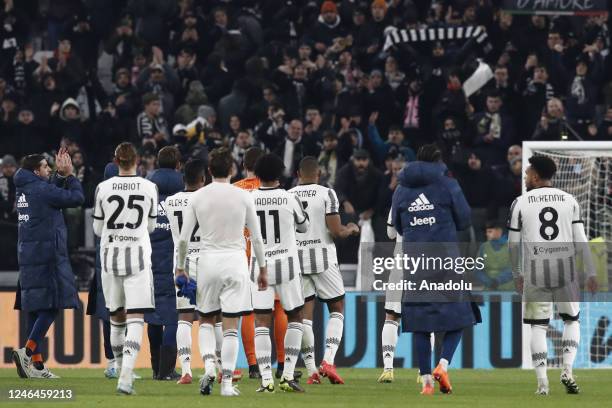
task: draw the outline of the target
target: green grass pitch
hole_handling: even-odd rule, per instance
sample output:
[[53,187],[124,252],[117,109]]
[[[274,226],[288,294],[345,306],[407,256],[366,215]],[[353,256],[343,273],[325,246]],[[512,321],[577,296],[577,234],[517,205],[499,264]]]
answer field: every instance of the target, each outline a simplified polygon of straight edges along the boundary
[[[567,395],[562,385],[558,382],[559,370],[548,370],[551,383],[551,395],[546,397],[534,395],[536,383],[533,371],[510,369],[486,370],[457,370],[450,372],[454,390],[452,395],[437,394],[426,397],[419,395],[420,386],[416,382],[416,369],[396,369],[394,384],[378,384],[376,380],[380,369],[339,369],[346,382],[346,385],[331,385],[327,380],[321,385],[306,385],[306,394],[288,394],[279,390],[274,394],[257,394],[255,390],[259,382],[255,380],[243,379],[238,385],[243,395],[233,398],[221,398],[217,384],[211,397],[199,395],[197,382],[191,385],[177,385],[171,382],[160,382],[149,379],[150,370],[137,370],[145,378],[136,382],[137,395],[123,396],[115,394],[116,380],[105,379],[101,370],[87,369],[75,369],[53,370],[63,378],[56,380],[25,380],[18,378],[15,369],[1,369],[0,374],[0,407],[54,406],[69,407],[158,408],[189,408],[199,406],[215,407],[308,408],[347,407],[352,408],[444,406],[449,407],[511,407],[518,408],[567,407],[601,407],[612,406],[612,370],[575,370],[575,376],[582,390],[581,395]],[[10,402],[7,398],[7,389],[48,388],[72,389],[75,395],[75,401],[49,402]]]

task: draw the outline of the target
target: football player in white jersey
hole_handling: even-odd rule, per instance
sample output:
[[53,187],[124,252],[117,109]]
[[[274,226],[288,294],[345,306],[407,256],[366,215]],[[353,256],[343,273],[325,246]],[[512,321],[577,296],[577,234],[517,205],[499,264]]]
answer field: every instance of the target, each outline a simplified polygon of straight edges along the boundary
[[[284,170],[283,160],[273,154],[266,154],[259,158],[255,166],[255,174],[261,182],[261,187],[251,193],[261,225],[261,229],[269,268],[269,288],[265,291],[254,291],[253,296],[253,303],[255,314],[255,351],[262,379],[258,392],[274,392],[271,364],[271,341],[269,332],[272,322],[272,311],[274,306],[275,292],[279,296],[281,304],[287,315],[288,323],[284,344],[285,348],[285,358],[283,374],[279,385],[283,391],[294,392],[305,392],[294,378],[294,371],[301,347],[303,328],[303,308],[304,302],[301,273],[296,242],[296,230],[302,233],[307,231],[309,224],[308,215],[304,212],[300,200],[294,195],[281,188],[279,182]],[[255,268],[260,262],[260,256],[256,253],[251,260],[251,280],[255,282]]]
[[[353,223],[342,225],[339,213],[339,202],[334,190],[318,184],[320,173],[317,159],[309,156],[304,158],[300,163],[298,173],[299,185],[288,191],[297,195],[309,217],[310,225],[307,232],[297,235],[298,255],[303,276],[304,316],[303,323],[304,333],[302,341],[302,353],[309,375],[307,384],[320,384],[319,374],[328,378],[332,384],[344,384],[343,379],[337,374],[334,362],[335,355],[342,339],[343,327],[344,298],[345,292],[341,273],[339,269],[333,237],[342,238],[359,234],[359,227]],[[312,324],[315,297],[326,304],[330,313],[326,330],[325,353],[318,371],[316,367],[314,351],[314,336]]]
[[526,193],[518,197],[511,206],[508,230],[513,272],[518,292],[523,294],[524,303],[523,322],[531,325],[531,352],[538,383],[536,394],[549,395],[549,386],[547,376],[547,345],[546,334],[552,312],[552,302],[556,304],[560,317],[565,321],[562,338],[563,356],[562,383],[570,394],[580,393],[572,374],[572,368],[580,338],[579,315],[579,282],[575,265],[577,253],[582,253],[587,279],[587,287],[592,293],[598,289],[594,270],[578,202],[571,194],[553,187],[551,181],[557,170],[555,162],[551,158],[543,156],[534,156],[529,159],[530,164],[525,174]]
[[133,369],[141,345],[144,322],[144,312],[154,311],[154,295],[151,262],[151,245],[149,235],[156,227],[158,191],[155,184],[143,178],[136,176],[137,156],[135,147],[129,143],[122,143],[116,148],[114,161],[119,166],[119,175],[111,178],[99,184],[96,191],[93,218],[93,227],[95,234],[101,237],[101,242],[102,284],[107,308],[110,312],[111,328],[111,344],[116,361],[121,370],[116,391],[126,394],[133,394]]
[[238,324],[241,315],[252,312],[251,286],[245,248],[244,227],[248,228],[251,234],[251,241],[254,254],[261,260],[258,276],[258,285],[260,290],[267,289],[267,269],[259,222],[251,196],[248,192],[234,186],[229,183],[233,161],[230,151],[224,147],[212,151],[209,157],[209,170],[213,178],[213,182],[192,194],[183,217],[183,224],[179,241],[176,275],[185,275],[189,243],[197,223],[200,233],[200,249],[196,275],[197,277],[196,308],[200,316],[199,339],[199,348],[205,364],[205,374],[200,382],[200,393],[204,395],[211,394],[216,375],[215,358],[215,323],[220,313],[222,317],[223,341],[221,348],[222,376],[221,396],[237,396],[239,392],[232,383],[238,352]]
[[[193,193],[204,186],[206,166],[203,160],[189,160],[184,167],[184,174],[185,190],[167,198],[164,202],[174,243],[174,250],[175,266],[178,253],[178,245],[183,224],[184,213],[187,209],[189,201]],[[177,352],[181,365],[181,377],[177,384],[190,384],[192,380],[191,362],[192,328],[192,323],[194,319],[195,305],[190,303],[189,297],[177,296],[177,310],[179,314],[179,319],[176,337],[177,341]],[[197,223],[188,242],[188,252],[185,264],[185,272],[188,277],[195,280],[199,258],[200,246],[200,238],[199,229]]]

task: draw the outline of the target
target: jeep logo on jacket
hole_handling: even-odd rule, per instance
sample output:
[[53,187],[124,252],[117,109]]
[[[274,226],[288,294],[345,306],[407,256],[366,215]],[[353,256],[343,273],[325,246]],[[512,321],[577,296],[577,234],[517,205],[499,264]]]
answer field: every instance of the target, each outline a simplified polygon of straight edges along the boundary
[[468,228],[471,223],[471,210],[457,181],[447,175],[447,166],[443,163],[417,162],[408,163],[399,175],[399,185],[394,193],[392,203],[392,223],[398,232],[402,234],[404,242],[455,242],[457,237],[456,231]]

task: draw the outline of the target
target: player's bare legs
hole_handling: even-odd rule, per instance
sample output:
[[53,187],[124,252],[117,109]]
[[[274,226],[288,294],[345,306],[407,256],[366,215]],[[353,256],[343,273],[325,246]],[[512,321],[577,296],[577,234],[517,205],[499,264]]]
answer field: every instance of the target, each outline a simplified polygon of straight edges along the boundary
[[192,381],[191,360],[192,356],[192,337],[193,311],[188,312],[183,312],[179,313],[179,318],[177,330],[177,352],[181,366],[181,377],[177,383],[180,384],[190,384]]
[[394,378],[393,366],[395,349],[396,349],[398,338],[398,330],[400,323],[401,316],[394,313],[386,312],[385,319],[381,335],[382,351],[383,356],[384,372],[378,377],[378,382],[383,383],[389,383],[393,382]]
[[140,313],[127,313],[123,310],[119,310],[111,315],[111,343],[117,364],[121,369],[118,382],[117,391],[121,393],[129,394],[133,393],[133,370],[141,346],[144,327],[144,314]]

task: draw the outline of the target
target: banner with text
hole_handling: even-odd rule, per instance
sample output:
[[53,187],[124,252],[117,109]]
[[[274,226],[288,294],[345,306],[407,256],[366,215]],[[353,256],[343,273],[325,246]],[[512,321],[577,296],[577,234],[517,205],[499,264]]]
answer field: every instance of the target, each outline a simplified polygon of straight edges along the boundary
[[[466,330],[452,365],[456,368],[519,368],[522,363],[522,346],[521,302],[502,302],[495,296],[506,296],[502,294],[489,294],[481,302],[483,323]],[[379,299],[380,295],[353,292],[347,293],[346,302],[344,336],[336,358],[336,365],[344,367],[370,368],[382,366],[382,355],[380,335],[385,319],[384,303]],[[85,315],[83,308],[75,311],[65,311],[51,329],[43,345],[43,354],[49,367],[90,368],[103,368],[106,364],[103,347],[102,327],[98,320]],[[612,365],[612,309],[609,303],[584,303],[581,312],[581,344],[576,363],[576,367],[603,367]],[[14,293],[0,291],[0,309],[3,324],[0,333],[1,368],[13,368],[10,351],[26,343],[26,314],[13,310]],[[402,333],[398,342],[395,367],[417,367],[416,349],[410,333]],[[316,356],[318,362],[323,355],[325,326],[327,322],[328,310],[317,303],[315,311],[314,324]],[[561,340],[562,323],[552,322],[549,332],[549,360],[553,366],[561,357],[561,348],[556,346]],[[150,367],[148,343],[145,334],[136,367],[145,368]],[[202,364],[198,349],[197,324],[193,326],[193,368],[201,368]],[[238,367],[248,366],[241,346]],[[80,293],[81,302],[86,303],[87,293]]]
[[530,14],[553,15],[593,15],[605,13],[607,10],[607,0],[504,0],[503,5],[503,9],[508,12],[516,14]]

